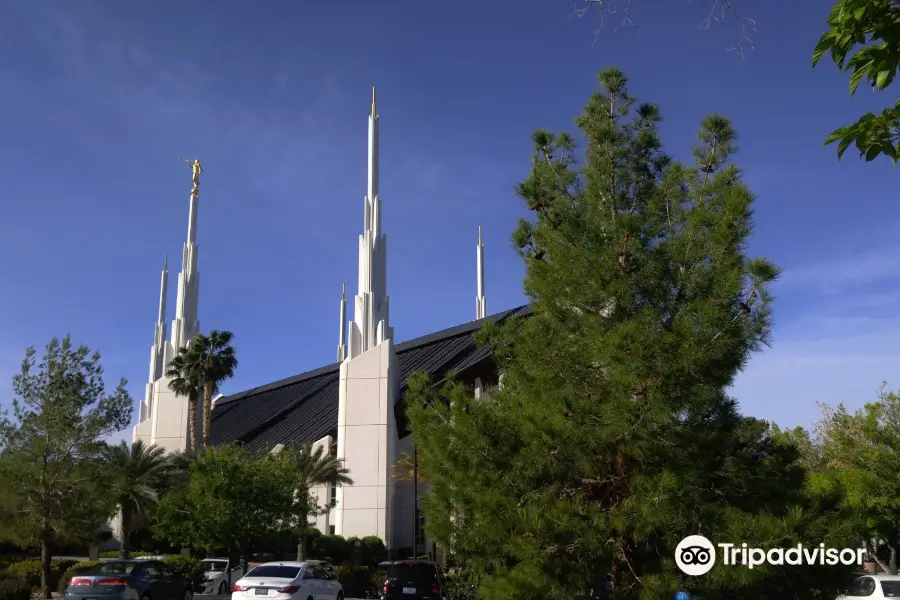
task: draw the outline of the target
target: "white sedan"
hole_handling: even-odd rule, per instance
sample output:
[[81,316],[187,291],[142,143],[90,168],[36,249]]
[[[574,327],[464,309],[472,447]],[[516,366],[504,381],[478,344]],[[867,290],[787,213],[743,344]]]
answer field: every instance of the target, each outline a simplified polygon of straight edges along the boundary
[[335,577],[316,563],[302,562],[270,562],[256,566],[233,585],[232,600],[345,600],[342,587]]

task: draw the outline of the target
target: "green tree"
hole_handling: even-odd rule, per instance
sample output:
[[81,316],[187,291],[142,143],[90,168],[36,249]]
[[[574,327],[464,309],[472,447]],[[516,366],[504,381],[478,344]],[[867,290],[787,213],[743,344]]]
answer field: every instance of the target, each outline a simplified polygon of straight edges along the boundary
[[822,405],[823,415],[816,428],[817,453],[820,457],[820,466],[811,477],[813,485],[823,494],[829,493],[840,497],[840,507],[848,517],[855,519],[861,541],[866,544],[870,555],[888,573],[897,574],[897,557],[900,546],[900,484],[896,473],[900,472],[900,395],[883,387],[877,400],[850,414],[842,403],[835,407]]
[[212,399],[218,392],[222,382],[232,377],[238,364],[234,349],[231,345],[235,335],[228,331],[212,330],[208,336],[198,334],[173,360],[179,362],[169,369],[184,381],[186,394],[190,399],[190,393],[197,385],[202,396],[203,415],[202,432],[204,448],[208,447],[211,423]]
[[[849,84],[850,96],[854,95],[863,80],[874,90],[883,91],[890,87],[900,66],[900,5],[894,0],[839,0],[832,9],[828,21],[829,28],[822,36],[814,49],[812,62],[815,67],[828,51],[839,70],[850,72]],[[894,105],[877,114],[867,113],[854,123],[837,129],[826,138],[826,145],[837,142],[839,159],[852,143],[868,162],[883,154],[891,158],[895,165],[900,159],[900,99]]]
[[120,549],[122,559],[130,558],[131,542],[135,519],[146,520],[153,508],[159,503],[160,497],[166,487],[171,463],[165,455],[165,450],[157,446],[147,446],[141,439],[130,446],[124,441],[117,446],[109,446],[105,452],[105,460],[108,471],[107,483],[119,507],[122,539]]
[[177,395],[188,399],[188,452],[196,453],[198,449],[197,430],[197,424],[196,420],[198,401],[202,392],[202,385],[196,372],[191,370],[195,365],[192,360],[188,347],[182,347],[168,364],[166,374],[169,379],[168,387]]
[[[410,378],[408,415],[424,473],[433,490],[424,500],[429,533],[476,566],[485,598],[570,598],[611,571],[620,599],[671,597],[680,583],[673,550],[686,535],[701,534],[713,540],[743,540],[761,548],[823,540],[834,533],[804,508],[803,477],[797,447],[774,438],[766,423],[742,417],[725,391],[748,359],[766,344],[771,328],[769,287],[779,270],[766,260],[747,257],[744,251],[751,231],[752,195],[731,160],[737,138],[728,120],[715,114],[702,121],[693,165],[677,163],[663,153],[657,127],[662,117],[654,104],[635,105],[622,71],[607,68],[598,75],[603,91],[592,95],[577,123],[587,141],[583,165],[577,165],[573,136],[536,131],[531,172],[518,191],[534,218],[521,220],[512,238],[527,266],[525,286],[534,314],[483,332],[481,342],[491,343],[505,377],[484,403],[458,382],[434,386],[422,376]],[[716,569],[688,585],[705,598],[809,598],[826,586],[788,566],[774,569]]]
[[307,540],[309,532],[309,519],[333,508],[327,499],[325,505],[320,505],[312,490],[316,487],[328,484],[336,486],[354,484],[342,460],[333,455],[326,455],[324,446],[318,446],[313,450],[310,445],[300,445],[283,451],[292,460],[291,473],[291,481],[296,491],[292,519],[294,531],[297,536],[297,561],[302,561],[306,559]]
[[95,536],[98,529],[115,510],[115,501],[104,482],[101,456],[105,446],[102,439],[129,426],[132,404],[124,378],[110,395],[106,391],[99,354],[84,346],[75,347],[68,335],[61,340],[54,338],[46,347],[43,359],[38,362],[36,349],[28,348],[19,373],[13,377],[14,398],[11,413],[0,414],[0,439],[4,445],[0,463],[0,494],[5,497],[0,503],[8,508],[7,537],[25,545],[41,547],[42,572],[41,587],[46,598],[50,598],[51,560],[51,545],[54,539],[64,538],[88,540]]
[[275,535],[291,517],[294,503],[293,472],[293,460],[287,455],[263,453],[254,456],[235,444],[209,448],[191,461],[186,486],[166,495],[157,507],[153,535],[172,544],[198,548],[228,548],[230,556],[237,549],[245,556],[255,541]]

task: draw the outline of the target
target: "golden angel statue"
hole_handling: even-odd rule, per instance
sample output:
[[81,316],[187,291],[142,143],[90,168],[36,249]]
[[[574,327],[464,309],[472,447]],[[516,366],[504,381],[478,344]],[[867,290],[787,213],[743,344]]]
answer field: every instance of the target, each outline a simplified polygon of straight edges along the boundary
[[191,193],[193,195],[199,195],[199,175],[202,171],[200,161],[196,159],[192,162],[187,159],[182,159],[182,161],[192,167],[192,171],[193,187]]

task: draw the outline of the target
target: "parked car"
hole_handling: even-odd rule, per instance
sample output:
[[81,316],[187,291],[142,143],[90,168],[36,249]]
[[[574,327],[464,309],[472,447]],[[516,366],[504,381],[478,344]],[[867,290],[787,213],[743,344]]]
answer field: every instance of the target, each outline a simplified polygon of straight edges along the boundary
[[134,559],[136,560],[112,560],[101,562],[87,570],[72,577],[65,590],[65,600],[193,600],[193,591],[191,582],[180,575],[162,561]]
[[264,598],[268,600],[344,600],[343,588],[334,575],[318,562],[274,562],[264,563],[253,568],[233,586],[232,600],[247,600]]
[[414,598],[418,599],[441,600],[448,600],[443,578],[439,567],[435,562],[419,560],[408,560],[404,561],[391,561],[379,564],[379,566],[386,569],[386,575],[380,600],[394,600]]
[[851,583],[846,593],[838,597],[838,600],[851,600],[857,598],[867,598],[871,600],[891,598],[900,598],[900,575],[867,574],[858,578]]
[[204,589],[203,593],[223,595],[229,592],[229,570],[230,572],[230,583],[232,584],[241,578],[245,574],[242,565],[231,565],[231,561],[227,558],[217,558],[207,558],[202,561],[205,573]]

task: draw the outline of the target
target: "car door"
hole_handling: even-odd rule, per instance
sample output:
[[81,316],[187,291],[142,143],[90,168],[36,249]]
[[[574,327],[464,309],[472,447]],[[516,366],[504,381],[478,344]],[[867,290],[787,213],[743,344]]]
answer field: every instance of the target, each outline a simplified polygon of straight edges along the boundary
[[323,566],[319,566],[322,579],[322,588],[323,600],[336,600],[338,593],[340,589],[340,585],[331,570]]
[[170,600],[184,600],[187,587],[182,575],[174,570],[170,565],[163,563],[159,563],[158,566],[162,573],[163,580],[166,582],[167,596]]
[[142,573],[141,579],[144,583],[145,590],[138,590],[142,596],[146,595],[152,600],[170,600],[171,594],[168,583],[165,579],[162,569],[160,567],[161,563],[155,562],[149,562],[136,566],[133,572],[138,571]]
[[309,564],[306,568],[305,579],[310,593],[315,600],[327,600],[326,583],[324,579],[326,576],[322,568],[315,564]]

